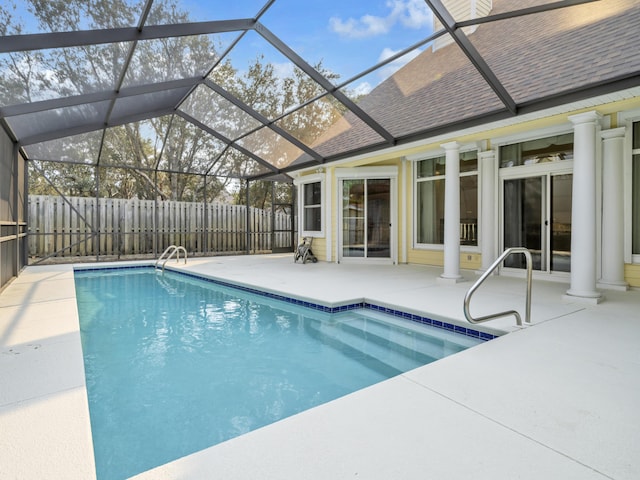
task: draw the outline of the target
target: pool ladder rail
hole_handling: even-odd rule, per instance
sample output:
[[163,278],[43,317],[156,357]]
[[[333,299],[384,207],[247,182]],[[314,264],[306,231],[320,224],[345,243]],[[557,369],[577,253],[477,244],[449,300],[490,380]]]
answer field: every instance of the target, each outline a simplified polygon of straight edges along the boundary
[[514,315],[518,326],[522,326],[522,319],[519,313],[515,310],[509,310],[475,318],[470,314],[470,303],[472,295],[477,289],[507,257],[513,254],[524,254],[526,261],[527,278],[526,297],[525,323],[531,325],[531,299],[532,277],[532,256],[528,249],[523,247],[512,247],[506,249],[483,274],[466,293],[464,300],[464,313],[467,320],[472,324],[476,324],[497,318],[507,316]]
[[164,272],[166,263],[175,255],[178,263],[180,260],[180,252],[184,252],[184,263],[187,264],[187,252],[185,248],[181,246],[171,245],[165,250],[155,263],[154,269],[157,269],[160,262],[163,261],[162,266],[162,272]]

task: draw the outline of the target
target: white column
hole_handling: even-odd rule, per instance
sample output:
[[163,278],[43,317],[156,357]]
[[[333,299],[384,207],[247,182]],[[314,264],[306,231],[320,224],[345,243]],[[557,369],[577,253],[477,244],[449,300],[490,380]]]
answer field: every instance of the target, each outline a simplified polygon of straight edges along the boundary
[[407,249],[408,251],[407,233],[408,229],[407,224],[407,192],[410,191],[408,186],[409,178],[411,172],[410,163],[404,157],[401,162],[402,167],[401,174],[402,179],[401,198],[401,239],[400,244],[402,249],[399,262],[405,264],[407,263]]
[[[327,168],[325,172],[324,183],[325,188],[324,201],[324,210],[325,216],[324,223],[325,229],[324,231],[326,244],[325,247],[326,262],[332,262],[333,257],[332,252],[334,247],[332,233],[332,221],[333,199],[332,191],[333,185],[333,181],[332,168]],[[339,258],[336,251],[336,259]]]
[[587,301],[598,304],[602,299],[601,293],[596,290],[596,250],[597,246],[596,229],[596,134],[597,126],[600,116],[596,111],[569,116],[569,120],[574,124],[574,160],[572,190],[571,259],[570,289],[566,292],[567,299]]
[[486,271],[496,259],[498,254],[498,247],[496,239],[496,227],[497,223],[496,214],[496,171],[497,167],[495,153],[493,150],[479,152],[481,187],[480,238],[481,245],[482,263],[480,272]]
[[443,273],[440,277],[443,281],[455,283],[464,280],[460,274],[460,183],[459,144],[456,142],[450,142],[445,144],[441,145],[445,150],[445,193],[444,216],[444,269]]
[[601,132],[603,142],[602,203],[603,214],[602,219],[602,275],[598,285],[603,288],[622,290],[627,290],[629,286],[624,280],[624,239],[623,168],[625,127],[621,127]]

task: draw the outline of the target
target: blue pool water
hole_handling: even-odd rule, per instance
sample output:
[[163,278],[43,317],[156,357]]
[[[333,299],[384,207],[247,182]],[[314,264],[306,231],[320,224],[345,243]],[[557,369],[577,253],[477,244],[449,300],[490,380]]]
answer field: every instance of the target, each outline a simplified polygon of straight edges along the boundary
[[123,479],[326,402],[474,345],[483,341],[365,309],[330,314],[172,272],[157,273],[152,269],[132,269],[77,271],[75,278],[97,474],[99,480]]

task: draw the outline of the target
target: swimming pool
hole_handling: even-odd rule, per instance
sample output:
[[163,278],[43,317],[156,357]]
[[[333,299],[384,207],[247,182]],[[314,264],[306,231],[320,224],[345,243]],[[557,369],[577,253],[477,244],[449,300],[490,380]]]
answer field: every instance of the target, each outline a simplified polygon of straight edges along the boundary
[[380,312],[375,306],[351,305],[332,309],[271,295],[267,296],[172,272],[157,273],[151,268],[76,271],[76,287],[97,474],[99,480],[122,479],[242,434],[482,342],[477,332],[463,336],[449,330],[422,325]]

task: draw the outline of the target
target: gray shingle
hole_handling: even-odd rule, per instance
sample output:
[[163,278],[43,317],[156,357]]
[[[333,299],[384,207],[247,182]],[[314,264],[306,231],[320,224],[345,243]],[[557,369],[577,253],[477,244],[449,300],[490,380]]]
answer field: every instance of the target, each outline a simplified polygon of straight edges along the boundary
[[[626,75],[640,73],[640,3],[636,0],[602,0],[597,2],[522,17],[483,24],[469,37],[472,43],[517,104],[522,104]],[[406,136],[504,109],[503,105],[457,45],[453,44],[435,51],[427,50],[393,75],[360,101],[358,105],[396,137]],[[318,147],[324,157],[367,146],[381,141],[360,122],[348,131],[329,130]],[[537,3],[525,0],[495,0],[492,14],[524,8]],[[344,119],[353,121],[352,114],[347,114]]]

